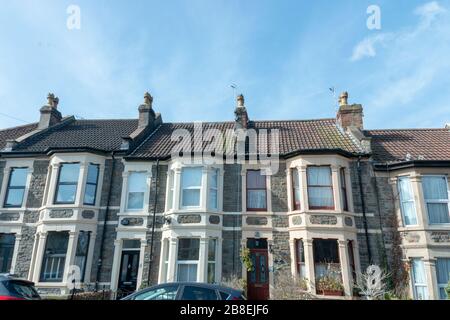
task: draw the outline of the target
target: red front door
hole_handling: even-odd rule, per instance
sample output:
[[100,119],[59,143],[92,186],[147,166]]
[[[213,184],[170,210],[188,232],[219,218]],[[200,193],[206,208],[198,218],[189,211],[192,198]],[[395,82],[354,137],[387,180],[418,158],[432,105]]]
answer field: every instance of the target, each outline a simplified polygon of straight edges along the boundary
[[247,292],[249,300],[265,300],[269,299],[269,277],[268,258],[268,254],[267,249],[260,249],[250,248],[250,256],[252,261],[253,269],[247,273],[248,292]]

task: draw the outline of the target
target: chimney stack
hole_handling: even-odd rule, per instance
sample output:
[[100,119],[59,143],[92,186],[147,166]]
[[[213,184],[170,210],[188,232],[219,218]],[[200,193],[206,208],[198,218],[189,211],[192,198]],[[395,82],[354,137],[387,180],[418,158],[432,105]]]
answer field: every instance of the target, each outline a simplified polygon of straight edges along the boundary
[[354,104],[348,105],[348,92],[343,92],[339,97],[339,108],[336,119],[338,124],[344,129],[356,129],[363,130],[363,109],[361,104]]
[[235,128],[238,129],[247,129],[248,127],[249,120],[247,111],[244,104],[244,97],[241,93],[237,98],[237,106],[235,110]]
[[60,122],[62,118],[61,113],[57,109],[58,104],[60,99],[53,94],[54,93],[49,93],[47,97],[47,104],[40,108],[40,118],[38,128],[40,130],[46,129]]
[[139,111],[139,118],[138,127],[140,128],[144,128],[154,123],[156,116],[156,115],[152,108],[153,97],[147,92],[144,95],[144,100],[143,104],[140,105],[138,109]]

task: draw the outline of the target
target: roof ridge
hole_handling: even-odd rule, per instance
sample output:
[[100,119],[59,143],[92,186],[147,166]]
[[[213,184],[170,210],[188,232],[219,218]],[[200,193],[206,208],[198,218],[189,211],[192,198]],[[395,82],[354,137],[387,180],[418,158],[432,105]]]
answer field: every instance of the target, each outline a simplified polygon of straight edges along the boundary
[[364,132],[376,132],[391,131],[395,132],[396,131],[439,131],[450,132],[450,130],[446,128],[409,128],[401,129],[395,128],[397,129],[380,129],[364,130]]
[[138,146],[134,148],[134,150],[129,154],[132,155],[148,141],[162,126],[165,123],[161,123],[158,127],[149,134]]
[[[308,122],[329,121],[334,121],[337,119],[333,118],[321,118],[317,119],[300,119],[280,120],[252,120],[250,121],[256,123],[273,122]],[[164,124],[170,125],[171,124],[193,124],[197,122],[205,123],[210,124],[227,124],[234,123],[234,121],[188,121],[184,122],[165,122]]]

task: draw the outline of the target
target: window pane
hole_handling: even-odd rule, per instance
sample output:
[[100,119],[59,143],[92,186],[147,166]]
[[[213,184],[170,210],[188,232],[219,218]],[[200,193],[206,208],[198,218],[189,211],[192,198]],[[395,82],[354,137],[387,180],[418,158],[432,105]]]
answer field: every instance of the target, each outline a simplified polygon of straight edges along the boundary
[[182,195],[182,206],[199,206],[200,204],[200,189],[184,189]]
[[266,187],[266,176],[261,174],[261,170],[248,170],[247,173],[247,188],[256,189],[265,189]]
[[67,164],[62,164],[60,170],[59,182],[71,182],[76,183],[78,182],[80,165],[77,163],[65,163]]
[[314,262],[319,263],[339,263],[338,243],[337,240],[321,240],[317,239],[313,241],[314,257]]
[[297,169],[293,169],[291,170],[293,189],[293,206],[294,210],[300,210],[300,195],[301,191],[300,188],[299,173]]
[[71,203],[75,202],[75,198],[77,189],[77,185],[59,185],[58,190],[57,198],[56,201],[60,203]]
[[99,171],[99,167],[98,165],[90,164],[88,168],[87,183],[96,184],[97,184],[98,175]]
[[217,209],[218,205],[217,204],[218,199],[217,198],[217,189],[210,189],[209,196],[209,208],[213,209]]
[[215,261],[216,257],[216,244],[217,240],[215,239],[209,239],[208,244],[208,261],[212,262]]
[[168,208],[169,210],[173,208],[173,197],[174,179],[174,175],[173,171],[170,171],[169,174],[169,185],[168,200]]
[[450,223],[449,215],[449,211],[448,204],[446,203],[427,203],[427,207],[429,216],[430,223]]
[[409,177],[401,177],[398,182],[399,184],[399,191],[401,199],[401,201],[409,201],[414,200],[414,197],[410,179]]
[[92,184],[86,184],[84,200],[84,204],[91,204],[91,205],[95,204],[96,192],[96,190],[97,186]]
[[10,271],[13,254],[15,242],[15,235],[13,234],[0,234],[0,273],[7,273]]
[[182,300],[217,300],[218,298],[215,290],[193,286],[186,286],[183,291]]
[[217,188],[218,186],[218,169],[213,169],[211,173],[210,172],[209,181],[209,187],[212,188]]
[[144,201],[144,192],[130,192],[128,195],[128,200],[127,205],[128,209],[143,209]]
[[181,176],[182,184],[182,188],[184,189],[190,187],[201,187],[202,173],[202,168],[200,167],[194,167],[192,168],[183,168],[182,171],[182,178]]
[[24,193],[25,190],[23,188],[17,189],[12,189],[10,188],[7,192],[7,198],[5,202],[5,205],[8,206],[21,206],[23,201]]
[[88,253],[88,249],[90,240],[90,232],[81,231],[79,234],[77,243],[75,261],[75,265],[76,265],[80,268],[81,276],[81,281],[84,281],[84,277],[86,266],[87,257]]
[[430,199],[439,200],[448,200],[447,182],[445,177],[441,176],[426,176],[422,177],[422,181],[424,194],[425,199],[432,200]]
[[189,261],[198,260],[199,258],[199,246],[200,240],[198,239],[179,239],[178,250],[178,260],[185,261]]
[[196,282],[197,280],[197,264],[178,264],[178,272],[177,281],[182,282]]
[[68,241],[69,236],[68,232],[49,232],[47,237],[43,262],[41,269],[41,281],[45,281],[58,282],[62,281],[64,270],[65,260],[67,251]]
[[418,300],[423,300],[428,299],[427,281],[426,278],[424,266],[422,259],[417,259],[412,259],[412,268],[414,287],[414,292],[415,296],[414,298]]
[[14,187],[25,187],[26,183],[28,168],[12,168],[11,171],[9,186]]
[[415,210],[415,206],[413,202],[403,202],[401,206],[402,211],[405,225],[416,225],[417,223],[416,213]]
[[330,186],[332,185],[331,178],[331,168],[329,167],[308,167],[307,170],[308,185],[315,185]]
[[207,280],[208,283],[215,283],[215,263],[208,263],[208,267]]
[[147,291],[135,297],[135,300],[175,300],[177,294],[178,288],[178,286],[166,286],[168,287],[159,288],[155,290],[153,290]]
[[436,269],[438,286],[440,287],[440,299],[444,299],[443,300],[447,299],[447,295],[445,291],[450,279],[450,258],[438,258],[436,262]]
[[312,207],[322,207],[333,208],[334,206],[333,196],[333,192],[331,188],[329,187],[309,187],[308,189],[308,193],[309,205]]
[[248,190],[247,193],[247,208],[252,209],[266,209],[266,191],[264,190]]
[[146,176],[146,172],[132,172],[129,174],[128,181],[128,191],[131,192],[145,192],[147,188]]
[[403,216],[405,225],[417,225],[417,220],[414,202],[414,197],[410,179],[409,177],[402,177],[398,179],[398,184],[400,199],[401,209]]

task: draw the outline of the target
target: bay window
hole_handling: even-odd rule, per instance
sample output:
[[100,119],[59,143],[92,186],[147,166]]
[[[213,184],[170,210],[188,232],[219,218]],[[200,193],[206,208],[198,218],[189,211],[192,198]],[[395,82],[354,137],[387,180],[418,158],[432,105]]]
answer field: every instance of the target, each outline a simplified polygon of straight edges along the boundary
[[429,221],[430,224],[435,224],[450,223],[449,208],[449,198],[447,178],[446,176],[433,176],[423,176],[422,181],[423,191],[425,204],[427,209]]
[[305,257],[303,240],[301,239],[296,239],[295,242],[295,249],[296,267],[296,271],[299,278],[305,278],[306,276]]
[[64,163],[60,165],[60,166],[57,184],[56,189],[55,204],[74,204],[76,196],[79,176],[80,164],[78,163]]
[[342,210],[344,211],[348,211],[348,201],[347,192],[346,175],[345,168],[340,168],[340,172],[339,170],[340,176],[340,185]]
[[301,192],[300,187],[300,179],[299,172],[298,170],[294,168],[295,169],[291,169],[292,193],[293,197],[292,206],[294,210],[300,210],[300,196]]
[[15,235],[13,234],[6,234],[2,233],[4,234],[0,234],[0,273],[9,273],[10,271],[12,261],[15,242]]
[[95,164],[89,164],[84,196],[84,204],[87,205],[95,205],[98,181],[99,171],[99,165]]
[[200,207],[200,198],[202,183],[202,167],[187,167],[182,169],[181,180],[181,207]]
[[56,232],[52,231],[48,233],[45,246],[45,250],[41,270],[41,274],[40,281],[45,282],[60,282],[63,280],[64,270],[65,263],[68,245],[69,232]]
[[309,209],[327,209],[334,210],[333,185],[332,186],[331,168],[328,166],[308,166],[307,169],[308,197],[309,205]]
[[450,258],[437,258],[436,263],[436,267],[437,279],[439,291],[439,298],[443,300],[448,299],[445,289],[447,287],[450,280]]
[[313,250],[315,273],[316,279],[321,278],[327,276],[333,276],[339,278],[341,281],[341,270],[338,247],[338,241],[333,239],[313,239]]
[[199,250],[200,240],[192,238],[180,238],[178,241],[177,269],[177,281],[182,282],[197,282],[197,275],[199,259]]
[[168,191],[168,198],[167,200],[168,210],[174,209],[173,208],[174,188],[174,172],[172,171],[169,172]]
[[267,211],[267,199],[266,180],[266,176],[261,174],[261,170],[247,170],[246,184],[247,188],[246,192],[247,198],[247,211]]
[[219,209],[218,208],[218,182],[219,170],[217,169],[212,169],[209,175],[209,208],[215,210]]
[[80,269],[80,277],[81,275],[80,281],[83,282],[84,280],[86,269],[86,265],[90,240],[90,232],[82,231],[81,231],[78,236],[75,259],[75,265],[77,265]]
[[146,172],[130,172],[128,179],[128,186],[127,205],[127,209],[132,210],[139,210],[144,208],[144,201],[145,193],[147,189],[147,179]]
[[11,168],[4,204],[5,207],[21,207],[23,203],[28,171],[28,168]]
[[413,287],[414,299],[419,300],[428,300],[428,293],[427,282],[424,265],[423,261],[419,258],[412,258],[412,279]]
[[400,201],[400,207],[403,219],[404,224],[405,226],[412,225],[417,225],[417,219],[413,192],[410,179],[409,177],[399,177],[398,182],[398,189]]
[[208,283],[215,283],[216,281],[216,276],[215,278],[216,270],[216,253],[217,239],[211,238],[208,242],[208,260],[207,277]]

